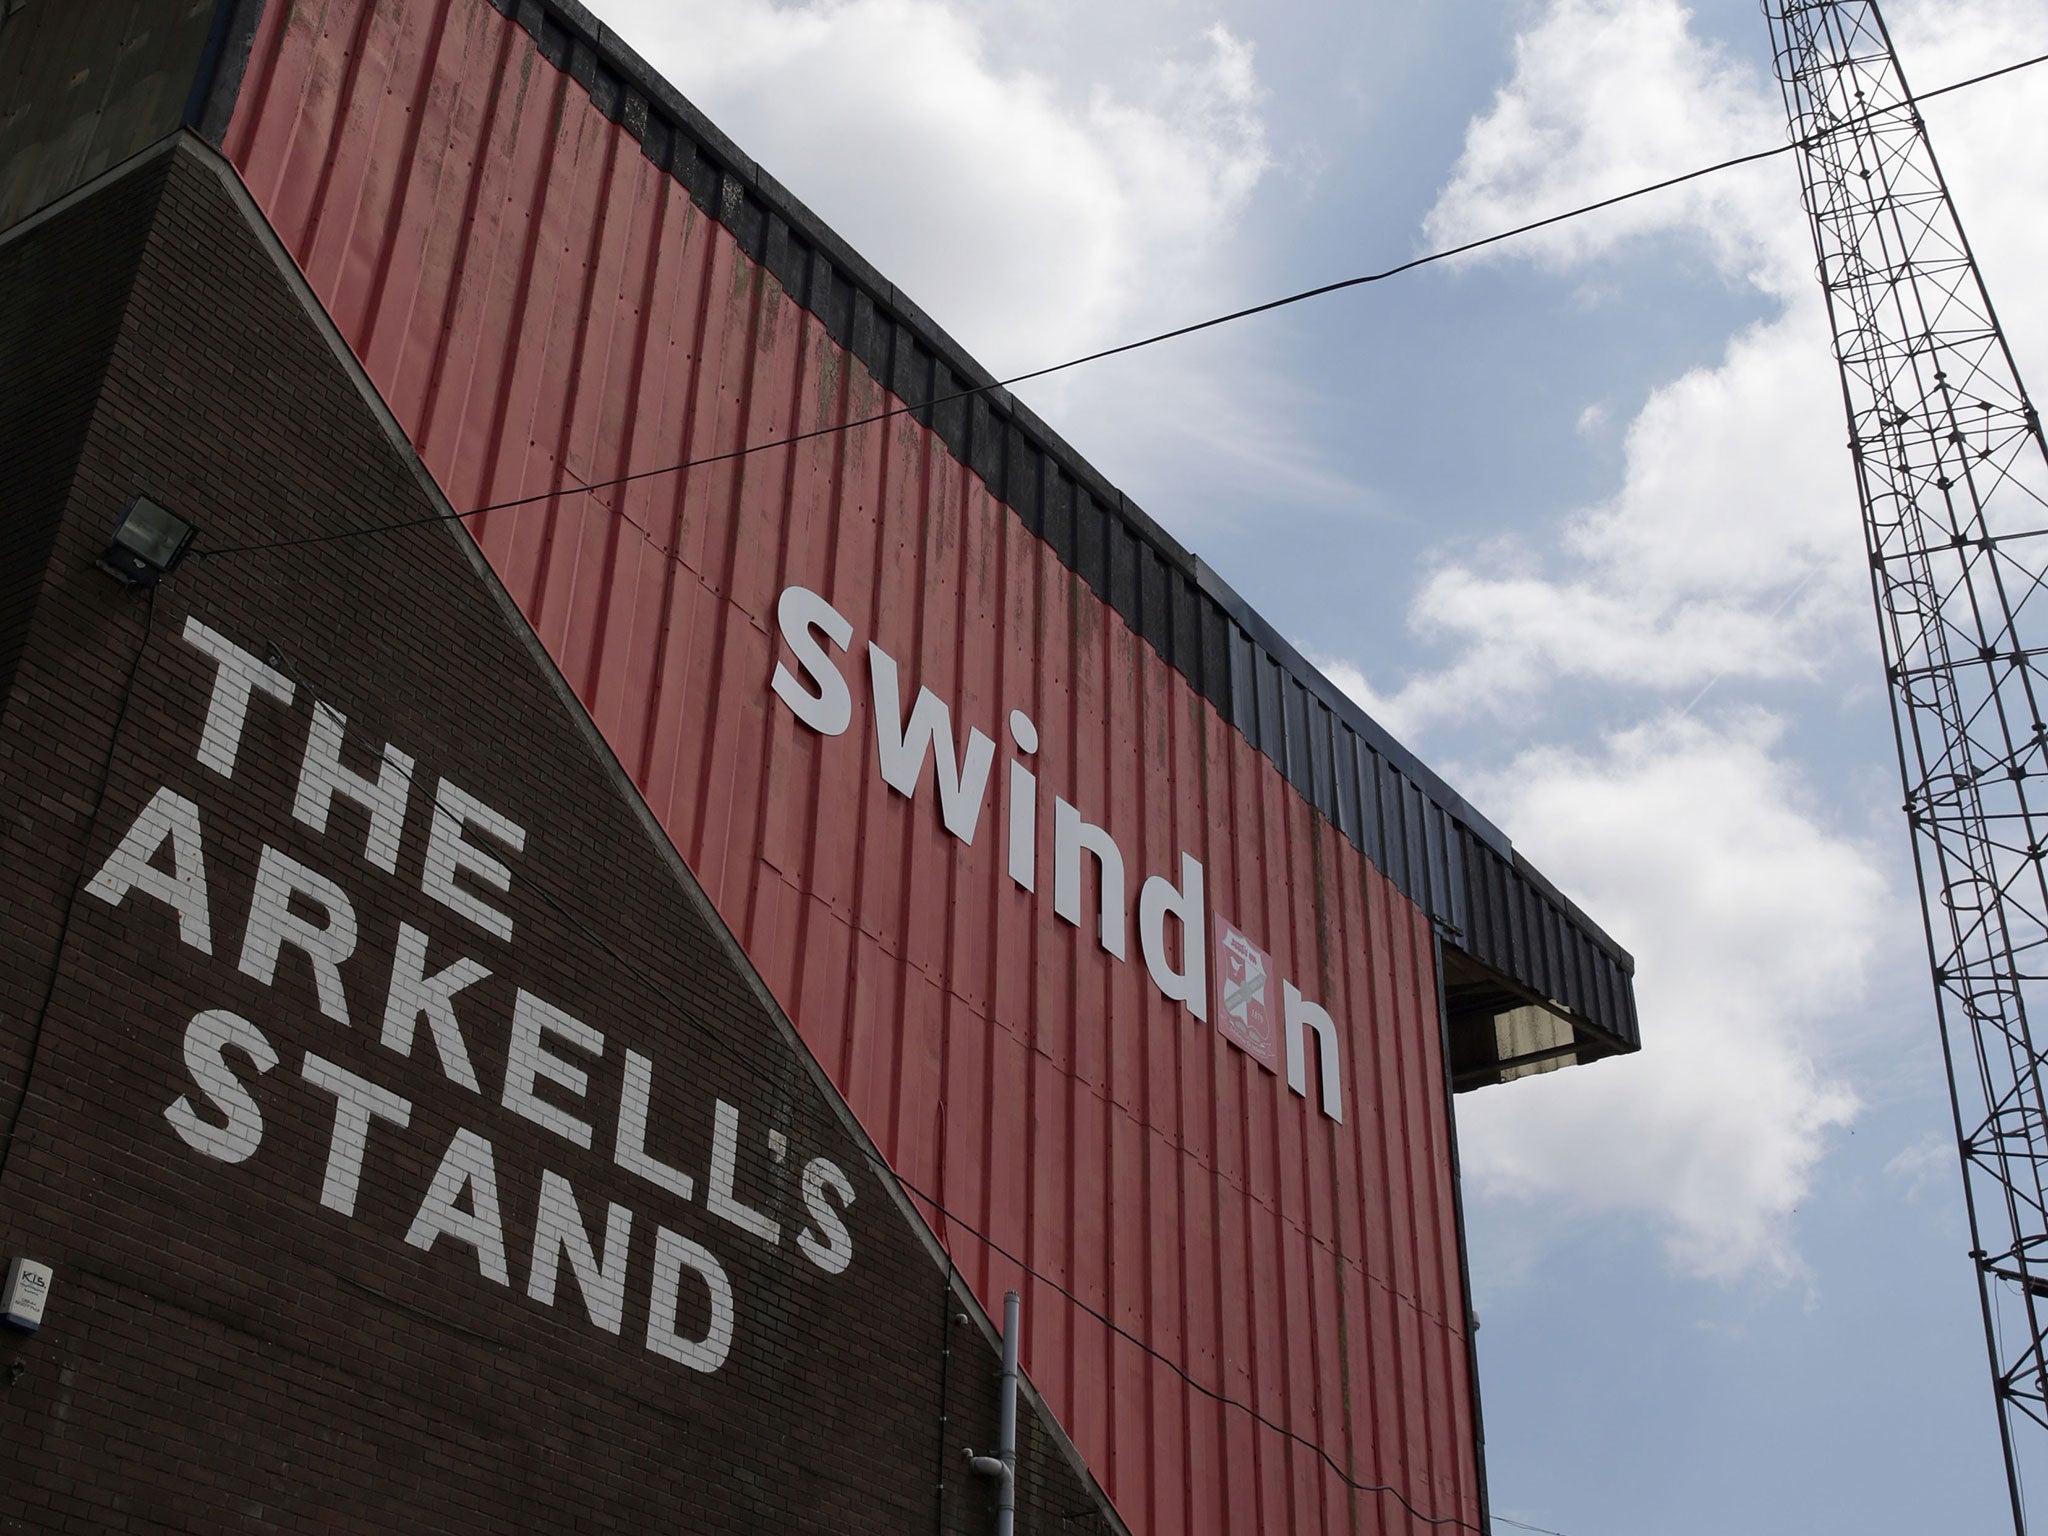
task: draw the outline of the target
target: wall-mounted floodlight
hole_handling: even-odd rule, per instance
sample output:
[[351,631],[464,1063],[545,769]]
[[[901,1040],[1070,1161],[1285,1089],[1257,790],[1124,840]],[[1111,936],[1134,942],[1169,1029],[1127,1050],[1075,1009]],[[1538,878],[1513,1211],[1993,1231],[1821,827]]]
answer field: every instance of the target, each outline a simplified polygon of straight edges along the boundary
[[138,494],[127,503],[110,543],[99,559],[98,566],[130,586],[151,587],[174,568],[188,551],[196,531],[195,527],[147,496]]

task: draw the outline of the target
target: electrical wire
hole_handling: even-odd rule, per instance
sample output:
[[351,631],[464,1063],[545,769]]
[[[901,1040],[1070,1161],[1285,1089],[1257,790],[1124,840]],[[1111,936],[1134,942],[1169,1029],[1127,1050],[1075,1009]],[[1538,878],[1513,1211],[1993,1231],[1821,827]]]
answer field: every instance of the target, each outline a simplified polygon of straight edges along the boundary
[[[470,509],[298,538],[194,550],[194,558],[204,559],[332,543],[469,518],[727,462],[923,412],[1327,296],[1387,280],[1709,176],[1809,147],[1811,140],[1795,140],[1772,148],[1744,153],[1374,271],[1327,283],[1001,379],[782,437],[627,474],[484,504]],[[1458,1516],[1433,1516],[1419,1510],[1397,1486],[1357,1481],[1323,1445],[1269,1418],[1255,1406],[1204,1384],[1173,1360],[908,1181],[873,1147],[857,1142],[861,1155],[917,1202],[1059,1296],[1120,1339],[1162,1365],[1195,1392],[1223,1406],[1243,1412],[1261,1426],[1318,1457],[1352,1491],[1392,1497],[1412,1519],[1433,1527],[1456,1526],[1485,1536],[1483,1528]],[[2048,62],[2043,53],[1920,93],[1891,108],[1875,109],[1833,126],[1830,132]],[[562,915],[637,972],[639,966],[615,950],[528,877],[528,882]],[[1491,1521],[1540,1536],[1563,1536],[1553,1530],[1494,1513]],[[730,1052],[733,1048],[717,1032],[699,1022],[697,1028]],[[5,1147],[0,1147],[0,1170],[15,1135],[11,1124]],[[114,744],[110,741],[106,771],[110,774]],[[67,906],[63,932],[68,932],[71,908]],[[948,1274],[954,1262],[948,1247]]]
[[[902,1175],[864,1136],[853,1138],[856,1151],[886,1180],[1025,1274],[1056,1292],[1075,1308],[1163,1366],[1199,1394],[1224,1407],[1241,1410],[1264,1427],[1319,1457],[1337,1477],[1356,1492],[1390,1495],[1415,1519],[1431,1526],[1455,1526],[1486,1536],[1484,1528],[1456,1516],[1432,1516],[1421,1512],[1396,1486],[1358,1482],[1321,1444],[1267,1417],[1253,1405],[1201,1383],[1176,1361],[1142,1339],[970,1223]],[[631,956],[618,949],[605,934],[588,923],[528,868],[522,868],[515,877],[559,917],[621,966],[630,971],[657,997],[667,996],[661,983]],[[682,1020],[723,1057],[726,1065],[742,1076],[757,1070],[751,1058],[709,1022],[678,1009]],[[948,1243],[940,1240],[946,1260],[946,1285],[949,1296],[959,1268]],[[418,770],[417,762],[400,775],[410,791]],[[117,720],[114,739],[109,742],[108,771],[120,727]],[[1138,1121],[1142,1128],[1164,1134],[1150,1122]],[[84,879],[82,862],[73,898]],[[150,619],[153,625],[155,593],[152,589]],[[125,718],[128,693],[124,695],[121,717]],[[53,992],[58,977],[53,971],[50,986]],[[129,688],[131,693],[135,674],[131,670]]]
[[1397,1487],[1389,1484],[1369,1484],[1355,1480],[1324,1446],[1271,1419],[1253,1405],[1204,1385],[1173,1359],[1154,1348],[1050,1276],[1044,1274],[932,1198],[880,1159],[879,1154],[863,1149],[863,1153],[880,1166],[899,1187],[1010,1264],[1062,1296],[1075,1309],[1164,1366],[1195,1392],[1224,1406],[1239,1409],[1263,1427],[1316,1455],[1338,1479],[1356,1492],[1391,1495],[1413,1519],[1432,1526],[1455,1526],[1485,1535],[1484,1528],[1459,1516],[1431,1516],[1418,1509]]
[[156,605],[156,586],[148,588],[148,600],[142,636],[138,642],[123,687],[79,853],[79,863],[63,911],[45,990],[29,1035],[20,1091],[10,1112],[6,1134],[0,1142],[0,1177],[4,1177],[31,1091],[45,1026],[59,982],[77,901],[85,883],[87,869],[119,743],[143,659],[153,633]]
[[[1317,286],[998,380],[779,438],[594,482],[585,482],[451,512],[299,538],[194,550],[194,558],[205,559],[337,542],[469,518],[722,463],[926,411],[1344,291],[1371,285],[1724,171],[1770,159],[1809,146],[1810,140],[1798,140],[1768,149],[1745,153],[1377,270]],[[858,1151],[886,1177],[922,1205],[1064,1299],[1074,1308],[1167,1369],[1199,1395],[1249,1415],[1259,1425],[1312,1453],[1353,1491],[1393,1497],[1412,1519],[1431,1526],[1456,1526],[1485,1535],[1481,1527],[1458,1516],[1432,1516],[1421,1511],[1396,1486],[1357,1481],[1322,1445],[1271,1419],[1253,1405],[1203,1384],[1180,1365],[903,1178],[876,1149],[857,1140]],[[1907,107],[2048,62],[2044,53],[1920,93],[1899,104]],[[128,680],[95,803],[93,826],[111,773],[113,754],[148,636],[147,628]],[[653,980],[528,877],[526,881],[556,910],[659,991]],[[76,884],[59,935],[59,966],[54,969],[36,1031],[38,1037],[54,991],[77,891]],[[1492,1521],[1541,1536],[1562,1534],[1496,1513]],[[697,1020],[697,1029],[729,1052],[735,1049],[716,1031]],[[1830,128],[1835,132],[1895,108],[1874,110]],[[0,1149],[0,1170],[14,1141],[14,1123]]]
[[[764,442],[626,474],[445,513],[300,538],[195,550],[193,557],[203,559],[331,543],[469,518],[725,462],[921,412],[1354,288],[1380,283],[1401,275],[1699,179],[1808,147],[1808,139],[1742,154],[1378,270],[1307,289],[1003,379]],[[1393,1497],[1414,1520],[1433,1526],[1455,1526],[1485,1535],[1481,1527],[1459,1517],[1423,1514],[1396,1486],[1357,1481],[1321,1444],[1274,1421],[1251,1404],[1203,1384],[1180,1365],[903,1178],[876,1149],[857,1139],[858,1150],[885,1177],[922,1205],[1064,1299],[1077,1310],[1167,1369],[1199,1395],[1249,1415],[1259,1425],[1312,1453],[1353,1491]],[[1878,109],[1833,126],[1832,133],[1873,117],[2048,62],[2044,53],[1923,92],[1892,108]],[[526,882],[564,917],[654,986],[652,979],[528,877]],[[1495,1514],[1492,1521],[1543,1536],[1560,1536],[1549,1529]],[[696,1020],[699,1031],[730,1053],[735,1050],[718,1032]]]
[[[1802,139],[1723,160],[1375,271],[1331,282],[999,380],[784,437],[671,464],[447,513],[302,538],[193,550],[200,559],[330,543],[474,517],[574,494],[584,494],[733,460],[965,400],[1333,294],[1373,284],[1727,170],[1773,158],[1807,146]],[[1352,1477],[1324,1446],[1274,1421],[1252,1405],[1202,1383],[1180,1365],[903,1178],[875,1149],[857,1140],[860,1154],[913,1198],[1149,1358],[1157,1361],[1198,1394],[1248,1415],[1259,1425],[1314,1454],[1353,1491],[1393,1497],[1414,1520],[1433,1526],[1457,1526],[1486,1536],[1481,1527],[1458,1516],[1426,1515],[1392,1484],[1367,1484]],[[88,860],[82,856],[60,925],[51,972],[29,1041],[29,1066],[0,1147],[0,1174],[4,1174],[31,1088],[34,1064],[62,970],[62,961]],[[84,837],[87,851],[96,832],[119,741],[154,625],[156,590],[150,589],[144,628],[124,685]],[[1912,105],[2048,62],[2044,53],[1921,93],[1899,104]],[[558,911],[659,991],[658,984],[527,877],[526,881]],[[1542,1536],[1562,1536],[1559,1532],[1495,1513],[1492,1522]],[[734,1047],[700,1021],[697,1028],[729,1051]],[[954,1261],[948,1248],[948,1296]]]
[[[1810,147],[1815,141],[1811,137],[1725,159],[1371,272],[1337,280],[1005,378],[762,442],[600,480],[577,483],[455,511],[303,537],[193,550],[193,558],[208,559],[265,551],[327,544],[475,517],[573,495],[580,495],[723,463],[927,411],[1340,292],[1371,285],[1699,179]],[[1909,96],[1894,106],[1875,108],[1833,124],[1827,131],[1832,134],[1954,92],[2048,62],[2047,52]]]

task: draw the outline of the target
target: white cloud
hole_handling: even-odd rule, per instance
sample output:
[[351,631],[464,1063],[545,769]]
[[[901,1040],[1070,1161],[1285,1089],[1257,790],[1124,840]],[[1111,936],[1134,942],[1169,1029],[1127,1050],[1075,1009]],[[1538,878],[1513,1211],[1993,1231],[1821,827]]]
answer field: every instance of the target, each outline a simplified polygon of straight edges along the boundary
[[[1784,140],[1784,125],[1775,90],[1755,70],[1696,34],[1689,9],[1671,0],[1552,0],[1536,24],[1515,40],[1515,73],[1484,115],[1469,124],[1462,157],[1424,228],[1436,244],[1455,244]],[[1650,235],[1682,230],[1700,240],[1726,275],[1779,291],[1791,288],[1807,249],[1804,227],[1784,214],[1784,167],[1714,176],[1560,225],[1493,250],[1492,258],[1538,259],[1557,267],[1577,267]]]
[[[1411,616],[1416,630],[1453,653],[1441,675],[1414,680],[1392,697],[1410,720],[1517,707],[1567,676],[1646,689],[1694,691],[1723,676],[1776,680],[1814,677],[1860,611],[1859,539],[1824,319],[1807,274],[1807,241],[1788,162],[1717,176],[1561,226],[1494,252],[1580,273],[1638,253],[1649,235],[1686,241],[1708,254],[1723,277],[1785,301],[1780,315],[1731,337],[1719,359],[1656,388],[1627,429],[1623,483],[1609,498],[1570,517],[1550,544],[1525,542],[1446,560],[1422,584]],[[1782,116],[1767,81],[1693,34],[1690,14],[1673,0],[1555,0],[1516,44],[1514,77],[1468,130],[1461,160],[1427,221],[1432,237],[1451,242],[1783,139]],[[1586,410],[1598,422],[1609,408],[1596,400]]]
[[1933,1187],[1939,1195],[1949,1192],[1941,1185],[1956,1178],[1957,1150],[1952,1140],[1934,1133],[1928,1133],[1903,1148],[1885,1163],[1884,1171],[1902,1186],[1907,1202],[1917,1202]]
[[[1720,709],[1714,725],[1671,711],[1724,678],[1723,697],[1764,682],[1838,685],[1845,664],[1868,670],[1860,537],[1827,332],[1789,159],[1693,183],[1495,251],[1486,260],[1530,259],[1582,289],[1625,294],[1630,263],[1685,248],[1707,256],[1717,277],[1771,300],[1776,313],[1730,337],[1719,357],[1655,388],[1627,428],[1621,484],[1547,532],[1447,554],[1420,586],[1410,620],[1449,651],[1447,663],[1392,690],[1382,703],[1412,728],[1467,713],[1530,708],[1559,679],[1577,679],[1667,711],[1589,748],[1532,749],[1471,787],[1535,861],[1636,951],[1643,1055],[1490,1090],[1460,1102],[1468,1168],[1480,1192],[1531,1211],[1637,1215],[1659,1228],[1676,1267],[1706,1277],[1799,1273],[1791,1217],[1857,1098],[1844,1074],[1857,1004],[1884,963],[1879,936],[1911,934],[1910,893],[1888,893],[1875,852],[1835,830],[1814,799],[1825,787],[1794,766],[1772,716]],[[1775,87],[1695,34],[1689,12],[1670,0],[1551,0],[1518,43],[1514,77],[1468,132],[1463,156],[1429,220],[1433,239],[1460,239],[1782,138]],[[2011,128],[2048,106],[2048,79],[1948,97],[1929,111],[1945,166],[1988,269],[2030,270],[2048,249],[2048,170],[2010,154]],[[2048,24],[2037,5],[1981,0],[1896,7],[1894,32],[1922,88],[2048,47]],[[2004,315],[2020,345],[2048,316],[2031,283],[2016,288]],[[1929,1158],[1914,1148],[1890,1170],[1915,1188]]]
[[[1048,365],[1232,308],[1257,286],[1238,235],[1248,204],[1272,168],[1252,46],[1219,23],[1185,33],[1143,58],[1104,60],[1115,72],[1057,77],[1017,65],[994,44],[1001,20],[963,0],[825,0],[781,5],[765,0],[609,0],[605,16],[695,103],[999,377]],[[1125,484],[1175,464],[1192,440],[1204,442],[1245,487],[1280,480],[1309,501],[1327,501],[1350,491],[1301,436],[1290,391],[1250,338],[1224,337],[1163,348],[1022,387],[1021,393],[1070,435],[1116,445],[1099,463]]]
[[995,369],[1012,372],[1088,349],[1122,333],[1152,282],[1195,279],[1264,170],[1266,157],[1249,50],[1222,29],[1213,29],[1192,60],[1161,60],[1144,100],[1093,92],[1077,103],[1054,81],[992,62],[970,17],[942,0],[849,0],[789,7],[722,1],[651,7],[638,19],[644,46],[690,96],[859,248],[876,255],[891,279]]
[[1689,693],[1716,679],[1811,680],[1863,639],[1866,595],[1856,508],[1825,335],[1810,306],[1801,303],[1780,321],[1754,326],[1731,339],[1718,365],[1695,369],[1656,389],[1626,430],[1623,482],[1611,496],[1567,519],[1551,541],[1517,540],[1441,562],[1422,582],[1411,611],[1412,627],[1453,654],[1448,666],[1392,694],[1410,721],[1521,706],[1560,679],[1575,677],[1633,688]]
[[[1867,581],[1832,354],[1790,158],[1701,180],[1492,250],[1485,260],[1524,259],[1613,288],[1624,261],[1649,255],[1651,236],[1707,253],[1721,276],[1775,302],[1777,314],[1730,337],[1718,359],[1655,388],[1626,430],[1624,479],[1611,496],[1568,517],[1552,536],[1449,553],[1420,586],[1410,617],[1415,631],[1450,654],[1442,667],[1384,692],[1391,709],[1415,728],[1465,714],[1528,710],[1549,685],[1567,677],[1685,696],[1715,681],[1816,681],[1867,645]],[[1436,240],[1461,239],[1783,138],[1775,86],[1698,35],[1676,0],[1554,0],[1516,44],[1514,77],[1468,129],[1463,154],[1427,223]],[[2048,109],[2048,79],[2021,78],[1942,99],[1943,156],[1959,196],[1980,191],[1985,217],[1965,216],[1989,262],[2022,273],[2048,256],[2048,167],[2004,152],[2012,123]],[[1901,6],[1897,32],[1922,84],[1950,80],[2048,45],[2039,6],[1981,0],[1976,5]],[[2001,290],[2006,322],[2019,340],[2048,330],[2048,303],[2024,282]]]
[[1798,1273],[1790,1215],[1810,1188],[1830,1131],[1853,1117],[1857,1096],[1828,1069],[1814,1037],[1817,1024],[1859,1001],[1880,935],[1898,919],[1872,853],[1823,824],[1799,775],[1781,758],[1779,722],[1753,711],[1719,727],[1668,718],[1605,738],[1595,750],[1533,749],[1473,787],[1542,869],[1607,922],[1638,959],[1637,990],[1647,1045],[1642,1054],[1481,1091],[1459,1100],[1464,1168],[1480,1195],[1541,1206],[1546,1214],[1623,1215],[1646,1219],[1662,1233],[1671,1262],[1686,1273],[1728,1280],[1748,1272]]

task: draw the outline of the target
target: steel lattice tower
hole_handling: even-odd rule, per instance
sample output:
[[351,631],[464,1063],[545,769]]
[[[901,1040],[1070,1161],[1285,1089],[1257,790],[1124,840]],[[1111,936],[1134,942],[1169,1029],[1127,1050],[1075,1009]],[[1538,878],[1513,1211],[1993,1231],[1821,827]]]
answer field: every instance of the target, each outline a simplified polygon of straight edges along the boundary
[[2048,1427],[2048,1108],[2044,1108],[2043,1053],[2029,1017],[2048,980],[2048,758],[2048,499],[2048,452],[1877,5],[1870,0],[1764,0],[1810,219],[1841,378],[1957,1133],[1977,1276],[2016,1530],[2026,1531],[2020,1468]]

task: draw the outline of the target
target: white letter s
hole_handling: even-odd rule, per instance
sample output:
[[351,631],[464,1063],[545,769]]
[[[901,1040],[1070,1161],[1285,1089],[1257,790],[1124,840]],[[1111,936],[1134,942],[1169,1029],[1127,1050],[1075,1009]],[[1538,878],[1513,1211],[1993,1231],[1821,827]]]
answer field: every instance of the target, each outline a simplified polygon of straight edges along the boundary
[[182,1095],[163,1112],[183,1141],[195,1151],[224,1162],[239,1163],[251,1157],[260,1144],[263,1126],[261,1112],[251,1092],[224,1060],[224,1051],[231,1046],[247,1057],[260,1076],[278,1065],[277,1054],[262,1032],[242,1016],[220,1009],[201,1012],[190,1021],[184,1037],[183,1052],[188,1072],[213,1109],[225,1117],[225,1125],[216,1125],[198,1115],[189,1095]]
[[817,691],[810,694],[780,660],[771,679],[773,690],[802,722],[824,735],[835,736],[846,731],[851,719],[852,701],[849,687],[823,647],[811,635],[815,627],[843,651],[849,646],[853,631],[851,623],[818,594],[794,584],[783,591],[778,602],[777,617],[784,642]]

